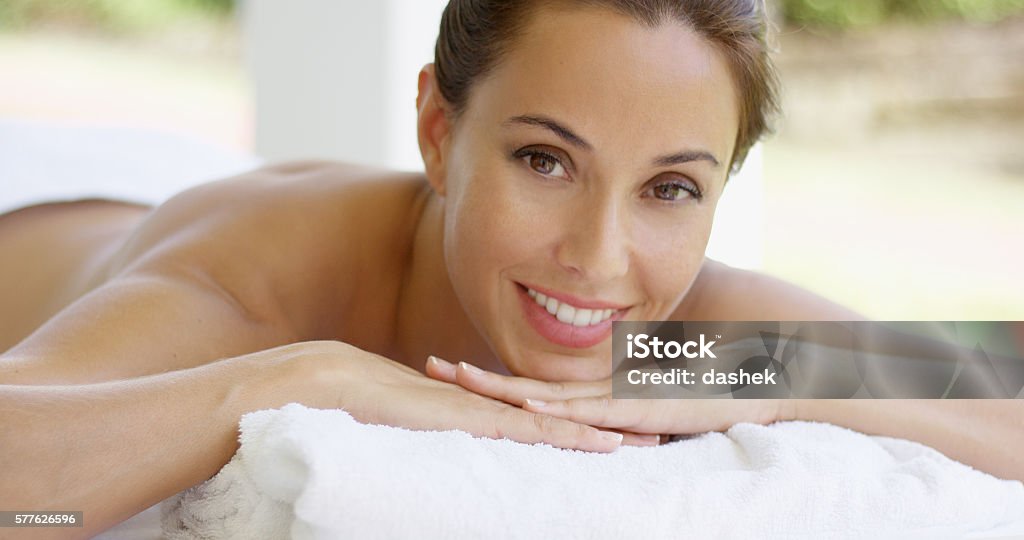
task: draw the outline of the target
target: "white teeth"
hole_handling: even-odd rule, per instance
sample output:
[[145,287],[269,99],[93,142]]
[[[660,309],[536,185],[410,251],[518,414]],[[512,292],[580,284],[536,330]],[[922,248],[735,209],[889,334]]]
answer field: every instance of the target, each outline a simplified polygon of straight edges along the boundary
[[548,313],[554,316],[562,323],[580,327],[598,324],[610,318],[617,311],[613,309],[591,309],[577,308],[568,304],[559,302],[555,298],[547,296],[531,289],[527,288],[528,294],[539,305],[546,309]]
[[580,326],[580,327],[589,325],[592,315],[593,311],[589,309],[577,309],[575,315],[572,322],[573,326]]
[[547,298],[546,304],[545,306],[548,312],[553,315],[556,315],[559,305],[558,301],[553,298]]
[[567,304],[562,303],[558,306],[557,310],[556,317],[560,322],[567,324],[572,324],[576,312],[575,308]]

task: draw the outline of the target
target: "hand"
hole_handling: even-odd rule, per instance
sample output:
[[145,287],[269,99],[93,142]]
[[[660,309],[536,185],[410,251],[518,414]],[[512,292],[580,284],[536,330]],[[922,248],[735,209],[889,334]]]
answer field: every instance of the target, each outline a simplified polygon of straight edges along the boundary
[[[598,382],[557,382],[551,383],[523,377],[508,377],[482,370],[462,361],[458,367],[439,358],[431,357],[426,364],[427,375],[441,381],[459,385],[468,390],[526,409],[536,406],[542,400],[563,399],[602,395],[609,395],[611,391],[610,380]],[[612,426],[606,426],[607,430],[623,434],[622,444],[637,446],[654,446],[666,441],[667,437],[658,432],[639,433]],[[554,417],[559,415],[549,413],[544,409],[535,412]],[[527,403],[527,396],[532,396],[528,399],[533,405]]]
[[613,399],[611,395],[611,378],[593,382],[548,382],[522,377],[507,376],[485,371],[464,362],[458,366],[433,358],[427,362],[427,374],[437,379],[457,384],[476,393],[521,406],[526,410],[623,433],[623,444],[649,445],[658,443],[654,438],[661,434],[687,434],[726,430],[734,424],[744,422],[763,424],[794,417],[786,400],[672,399]]
[[556,447],[599,452],[612,452],[620,446],[622,438],[618,433],[602,431],[589,425],[529,411],[470,391],[457,385],[428,378],[415,370],[386,358],[340,342],[319,341],[293,344],[273,349],[279,361],[288,364],[293,377],[311,399],[302,400],[315,407],[344,409],[360,422],[394,426],[417,430],[443,430],[458,429],[474,435],[498,439],[505,438],[524,443],[546,443]]

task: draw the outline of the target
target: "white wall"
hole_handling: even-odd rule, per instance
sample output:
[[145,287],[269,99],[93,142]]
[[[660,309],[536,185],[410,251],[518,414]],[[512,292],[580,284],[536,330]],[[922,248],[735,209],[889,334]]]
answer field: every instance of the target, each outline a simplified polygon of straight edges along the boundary
[[407,169],[421,169],[415,130],[415,104],[418,70],[431,59],[444,0],[247,0],[241,5],[247,66],[254,85],[256,108],[256,153],[265,159],[272,160],[320,157]]
[[729,180],[718,207],[712,233],[706,253],[708,257],[724,262],[733,266],[755,270],[763,268],[764,255],[763,162],[763,148],[760,144],[753,147],[747,157],[742,170]]
[[[244,0],[242,10],[247,65],[253,82],[256,107],[256,153],[268,161],[314,157],[358,162],[408,170],[422,169],[415,133],[415,103],[418,71],[423,64],[432,61],[434,44],[445,0]],[[754,148],[743,171],[730,182],[720,206],[707,255],[738,267],[760,268],[762,263],[761,148]]]

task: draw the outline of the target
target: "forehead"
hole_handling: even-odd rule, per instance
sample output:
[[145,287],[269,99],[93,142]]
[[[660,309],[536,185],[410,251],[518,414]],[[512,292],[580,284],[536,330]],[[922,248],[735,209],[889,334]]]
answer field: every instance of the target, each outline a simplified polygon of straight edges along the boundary
[[660,154],[684,145],[701,146],[712,152],[724,163],[729,159],[738,127],[738,101],[724,55],[707,41],[681,23],[671,20],[649,28],[627,16],[602,8],[545,8],[535,11],[524,31],[486,79],[479,81],[472,92],[467,113],[474,109],[483,120],[500,122],[511,116],[523,114],[544,114],[564,122],[600,150],[628,143],[630,153],[646,152]]

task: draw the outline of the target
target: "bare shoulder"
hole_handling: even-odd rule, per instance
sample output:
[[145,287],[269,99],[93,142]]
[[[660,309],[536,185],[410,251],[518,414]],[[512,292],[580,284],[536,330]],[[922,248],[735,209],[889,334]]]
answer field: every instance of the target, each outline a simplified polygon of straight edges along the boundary
[[732,267],[720,262],[706,258],[701,270],[684,299],[672,317],[677,320],[737,320],[862,320],[866,318],[852,310],[796,285],[766,274]]
[[382,272],[385,261],[366,261],[400,250],[402,242],[411,240],[414,210],[427,187],[421,175],[368,168],[336,162],[309,161],[279,164],[198,186],[169,199],[142,222],[109,263],[108,278],[124,272],[189,273],[191,278],[211,282],[249,309],[279,316],[286,312],[290,321],[316,315],[311,303],[344,298],[361,277],[357,273],[375,267]]
[[[173,197],[156,209],[135,233],[121,254],[125,262],[148,250],[169,233],[193,230],[206,234],[230,226],[255,228],[252,234],[234,235],[235,240],[253,239],[265,243],[287,235],[289,242],[296,239],[290,232],[311,232],[331,225],[322,221],[330,216],[332,221],[344,221],[369,213],[375,213],[401,204],[414,190],[416,176],[334,162],[303,161],[274,165],[193,187]],[[290,226],[289,231],[281,231],[278,227],[285,224]]]

